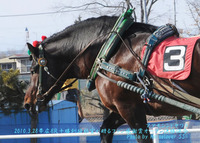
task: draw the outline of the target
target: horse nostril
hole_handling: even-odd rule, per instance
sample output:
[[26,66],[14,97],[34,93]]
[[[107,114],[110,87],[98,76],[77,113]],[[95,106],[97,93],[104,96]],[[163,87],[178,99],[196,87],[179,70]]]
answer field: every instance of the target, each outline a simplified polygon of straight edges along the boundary
[[25,109],[29,110],[31,106],[30,105],[29,103],[26,103],[24,106]]

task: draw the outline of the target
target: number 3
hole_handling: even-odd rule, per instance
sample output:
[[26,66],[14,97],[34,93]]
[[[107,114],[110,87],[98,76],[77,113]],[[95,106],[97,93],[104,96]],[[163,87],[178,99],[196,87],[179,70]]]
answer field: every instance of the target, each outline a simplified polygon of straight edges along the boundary
[[[166,47],[165,54],[165,55],[168,54],[170,55],[166,57],[169,57],[164,60],[164,71],[176,71],[183,70],[184,68],[185,56],[186,46],[172,46],[170,47]],[[178,54],[174,54],[175,51],[177,53],[177,51],[181,51]],[[174,65],[173,65],[173,62],[179,63]],[[170,63],[172,64],[169,64]]]

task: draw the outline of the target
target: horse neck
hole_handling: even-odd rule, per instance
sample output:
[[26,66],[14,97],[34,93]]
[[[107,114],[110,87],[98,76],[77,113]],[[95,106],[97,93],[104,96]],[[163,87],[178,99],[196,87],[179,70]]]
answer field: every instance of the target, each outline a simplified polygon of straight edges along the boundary
[[[53,42],[48,44],[46,48],[45,46],[47,52],[52,59],[59,59],[59,65],[62,65],[58,67],[59,71],[64,71],[69,65],[77,56],[78,54],[78,58],[75,61],[70,68],[70,74],[68,73],[66,78],[75,78],[84,79],[88,76],[93,63],[101,47],[105,40],[105,38],[111,30],[115,22],[114,18],[111,24],[107,25],[103,25],[99,27],[92,25],[91,24],[92,28],[90,26],[88,29],[80,30],[78,33],[76,32],[68,34],[69,35],[58,41]],[[87,35],[85,35],[85,31],[87,31]],[[84,50],[85,50],[81,55],[80,53]],[[56,64],[56,61],[54,61],[54,64]]]
[[88,78],[89,75],[93,64],[94,63],[98,53],[99,53],[100,50],[105,40],[105,38],[100,41],[98,41],[88,46],[85,52],[82,53],[78,59],[77,58],[76,64],[78,68],[78,70],[74,73],[77,73],[77,78],[81,79],[85,79]]
[[[88,23],[82,22],[84,24],[80,24],[71,28],[70,27],[62,32],[55,34],[56,35],[51,37],[53,38],[48,38],[50,42],[46,41],[47,45],[46,50],[53,59],[60,59],[57,61],[53,63],[57,64],[53,66],[58,66],[58,62],[59,63],[60,67],[57,67],[57,70],[62,71],[66,70],[65,69],[81,51],[85,48],[87,48],[87,50],[82,54],[79,57],[73,65],[72,69],[70,70],[71,76],[69,73],[67,78],[78,78],[82,79],[87,78],[88,75],[100,48],[105,40],[105,39],[113,27],[117,19],[117,17],[102,17],[100,18],[94,19],[90,19]],[[131,34],[137,31],[146,31],[146,25],[144,26],[138,26],[142,24],[133,24],[129,31],[131,31],[125,35],[127,35]]]

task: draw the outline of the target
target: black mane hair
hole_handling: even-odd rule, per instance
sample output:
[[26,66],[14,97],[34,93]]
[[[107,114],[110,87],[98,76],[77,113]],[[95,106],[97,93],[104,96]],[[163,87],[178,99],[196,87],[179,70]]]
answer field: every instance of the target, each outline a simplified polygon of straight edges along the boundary
[[[87,33],[89,34],[91,31],[92,33],[96,31],[97,33],[97,26],[102,28],[99,30],[103,30],[105,31],[108,29],[103,29],[107,27],[107,26],[114,25],[118,17],[114,16],[113,17],[105,16],[100,16],[102,17],[94,18],[90,18],[83,21],[82,21],[70,26],[59,32],[54,34],[48,38],[43,41],[42,40],[42,44],[48,44],[52,42],[54,42],[73,35],[74,36],[80,33],[80,31],[86,30],[85,33]],[[83,35],[83,37],[88,36],[90,35]],[[98,32],[102,32],[100,31],[98,31]]]
[[[101,37],[106,37],[109,33],[113,27],[118,17],[114,16],[110,17],[111,16],[100,16],[102,17],[95,18],[91,18],[70,26],[66,28],[62,31],[55,34],[46,39],[41,43],[44,47],[48,45],[52,52],[53,51],[56,55],[57,51],[63,54],[67,53],[76,54],[82,50],[82,49],[88,45],[88,43],[92,41]],[[141,23],[139,23],[135,22],[129,29],[125,34],[126,35],[125,37],[130,35],[136,32],[146,32],[150,33],[154,32],[157,28],[157,27],[152,25]]]
[[[77,33],[79,33],[78,31],[81,29],[93,26],[94,27],[101,27],[105,28],[106,26],[113,25],[113,27],[118,17],[116,16],[111,16],[113,17],[107,16],[100,16],[102,17],[94,18],[90,18],[83,21],[82,21],[70,26],[59,32],[54,34],[48,38],[43,41],[42,43],[46,43],[47,44],[51,42],[54,42],[61,39],[67,37],[65,36],[69,36],[71,32],[77,31]],[[142,23],[135,22],[131,27],[130,29],[132,34],[136,32],[152,32],[159,27],[153,25]]]

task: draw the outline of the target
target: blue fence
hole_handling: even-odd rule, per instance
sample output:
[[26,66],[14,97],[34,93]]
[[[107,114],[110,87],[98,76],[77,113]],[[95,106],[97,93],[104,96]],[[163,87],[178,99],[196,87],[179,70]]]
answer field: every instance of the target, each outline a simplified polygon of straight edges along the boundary
[[[42,134],[50,133],[54,133],[67,132],[67,130],[71,130],[79,128],[78,127],[78,115],[77,108],[76,104],[71,102],[65,101],[53,101],[54,106],[50,108],[46,111],[39,114],[37,128],[36,128],[31,131],[31,119],[28,113],[24,110],[20,112],[16,113],[12,113],[8,115],[4,115],[4,113],[0,111],[0,135],[13,135],[26,134],[30,134],[30,132],[35,133],[44,133]],[[79,138],[77,137],[72,137],[70,138],[45,138],[37,139],[37,143],[57,143],[68,142],[79,143]],[[21,143],[23,142],[30,143],[30,139],[15,139],[17,140],[9,139],[3,139],[5,140],[0,140],[0,143]]]
[[[94,132],[112,132],[112,130],[102,131],[99,130],[102,123],[100,122],[96,123],[92,122],[88,122],[84,119],[82,123],[79,124],[78,121],[77,107],[74,103],[66,101],[54,101],[54,106],[47,111],[40,113],[38,117],[38,123],[37,128],[32,132],[40,134],[59,133]],[[30,134],[31,124],[31,119],[27,112],[24,110],[18,113],[12,113],[9,115],[5,115],[0,111],[0,135],[11,135],[26,134]],[[200,121],[188,120],[174,120],[170,121],[150,123],[148,125],[151,130],[154,127],[158,127],[159,130],[163,129],[167,130],[180,129],[188,128],[189,129],[200,128]],[[195,133],[191,133],[185,132],[186,133],[170,134],[159,134],[159,143],[195,143],[199,142],[200,138],[200,132]],[[65,137],[59,138],[43,138],[37,139],[37,143],[95,143],[100,142],[100,136],[95,136],[93,137],[73,137],[63,138]],[[126,125],[122,125],[117,131],[125,132],[129,133],[126,135],[114,136],[113,143],[131,143],[136,142],[136,137],[129,132],[133,131]],[[0,141],[0,143],[20,143],[24,142],[29,143],[30,139],[5,139]]]

